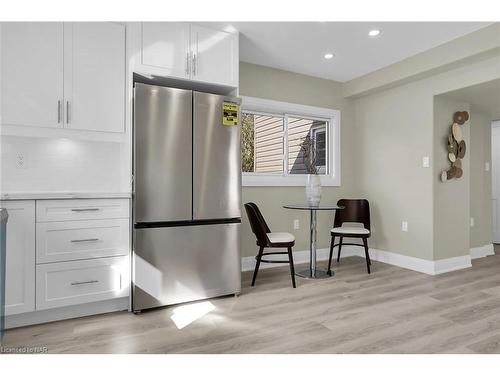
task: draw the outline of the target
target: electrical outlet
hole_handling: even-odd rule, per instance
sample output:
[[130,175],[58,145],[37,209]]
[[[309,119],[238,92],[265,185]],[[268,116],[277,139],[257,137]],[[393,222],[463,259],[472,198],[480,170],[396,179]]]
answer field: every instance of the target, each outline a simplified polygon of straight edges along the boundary
[[430,158],[428,156],[424,156],[422,159],[422,164],[423,168],[429,168],[430,166]]
[[293,224],[294,230],[298,230],[300,227],[298,218],[297,220],[296,218],[293,222]]
[[26,167],[26,159],[23,153],[19,152],[16,154],[16,158],[15,160],[16,164],[16,168],[21,169],[27,168]]
[[408,222],[406,221],[402,221],[402,223],[401,230],[405,232],[408,232]]
[[475,224],[474,217],[471,217],[470,220],[470,226],[473,227],[474,227]]
[[485,162],[485,171],[488,172],[490,171],[490,164],[489,162]]

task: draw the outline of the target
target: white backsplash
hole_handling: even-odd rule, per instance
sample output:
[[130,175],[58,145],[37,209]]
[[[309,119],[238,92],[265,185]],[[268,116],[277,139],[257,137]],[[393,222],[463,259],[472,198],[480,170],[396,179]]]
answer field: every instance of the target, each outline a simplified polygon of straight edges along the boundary
[[[69,139],[63,138],[40,138],[9,136],[1,136],[0,191],[4,193],[39,192],[130,192],[129,159],[125,145],[119,142],[101,142]],[[20,166],[18,159],[22,159],[24,166]]]

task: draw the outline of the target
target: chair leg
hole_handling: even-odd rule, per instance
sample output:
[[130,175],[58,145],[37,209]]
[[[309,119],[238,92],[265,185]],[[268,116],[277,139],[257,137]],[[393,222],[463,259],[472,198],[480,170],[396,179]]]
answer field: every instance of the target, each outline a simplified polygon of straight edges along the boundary
[[293,288],[296,288],[295,277],[294,264],[292,251],[292,247],[288,247],[288,253],[289,261],[290,271],[292,282],[292,284]]
[[252,282],[251,286],[254,286],[258,272],[261,261],[261,258],[263,253],[264,247],[261,247],[260,246],[258,255],[256,257],[256,265],[254,271]]
[[365,255],[367,266],[367,270],[369,275],[371,273],[370,269],[371,261],[369,255],[369,250],[366,237],[365,239],[364,237],[363,240],[365,251]]
[[343,240],[343,236],[340,236],[338,249],[337,262],[337,264],[340,260],[342,244]]
[[331,265],[333,253],[335,238],[335,237],[333,234],[331,237],[331,243],[330,248],[329,259],[327,272],[330,276],[331,274]]

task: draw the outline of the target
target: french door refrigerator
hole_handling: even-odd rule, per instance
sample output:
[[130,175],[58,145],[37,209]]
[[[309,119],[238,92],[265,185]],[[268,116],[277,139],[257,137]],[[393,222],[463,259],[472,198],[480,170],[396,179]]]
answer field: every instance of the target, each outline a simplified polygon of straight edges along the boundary
[[223,124],[224,108],[239,103],[241,99],[193,91],[136,83],[134,89],[133,228],[133,284],[132,303],[134,312],[149,308],[238,293],[241,289],[240,230],[241,209],[240,124],[229,126]]

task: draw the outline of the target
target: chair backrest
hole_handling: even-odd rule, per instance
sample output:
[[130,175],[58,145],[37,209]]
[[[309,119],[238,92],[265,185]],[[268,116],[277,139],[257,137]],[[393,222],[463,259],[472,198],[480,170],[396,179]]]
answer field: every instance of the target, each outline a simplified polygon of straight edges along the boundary
[[362,223],[365,229],[371,230],[370,223],[370,215],[369,202],[365,199],[340,199],[337,203],[338,206],[344,207],[344,209],[336,210],[335,215],[334,223],[334,227],[341,227],[343,223],[350,222],[358,223]]
[[267,233],[270,233],[270,230],[261,213],[257,205],[252,202],[244,204],[247,215],[249,219],[252,231],[255,235],[257,239],[257,244],[260,246],[266,246],[268,243]]

